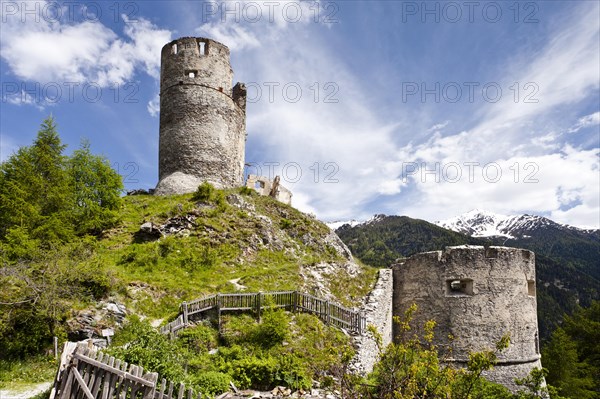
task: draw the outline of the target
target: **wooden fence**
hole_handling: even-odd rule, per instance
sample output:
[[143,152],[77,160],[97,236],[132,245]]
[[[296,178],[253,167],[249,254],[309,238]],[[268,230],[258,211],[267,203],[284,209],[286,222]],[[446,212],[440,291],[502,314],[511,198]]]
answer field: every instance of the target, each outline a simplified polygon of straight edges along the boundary
[[84,346],[76,346],[72,343],[67,343],[63,352],[65,363],[60,365],[50,399],[187,399],[203,398],[201,394],[196,395],[192,389],[186,389],[184,384],[175,384],[164,379],[158,382],[158,373],[145,373],[141,366],[133,365]]
[[261,310],[266,307],[283,308],[292,312],[301,312],[313,314],[320,318],[323,322],[356,334],[362,334],[366,329],[366,321],[362,313],[344,307],[338,304],[304,293],[296,291],[278,291],[273,292],[218,294],[208,296],[188,302],[183,302],[180,307],[180,314],[176,319],[162,327],[160,331],[165,334],[172,334],[176,335],[178,331],[188,326],[190,321],[199,318],[205,313],[211,311],[216,311],[219,322],[222,311],[254,311],[260,320]]

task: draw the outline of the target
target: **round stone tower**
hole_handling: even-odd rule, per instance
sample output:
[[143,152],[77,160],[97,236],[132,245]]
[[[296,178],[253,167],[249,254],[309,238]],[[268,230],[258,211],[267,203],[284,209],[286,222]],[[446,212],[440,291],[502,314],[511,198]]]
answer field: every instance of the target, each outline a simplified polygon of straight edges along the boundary
[[541,368],[539,349],[535,279],[535,257],[532,251],[506,247],[460,246],[448,247],[444,250],[418,254],[409,258],[403,263],[394,266],[394,289],[393,314],[399,316],[414,303],[419,307],[414,316],[415,325],[422,326],[426,320],[436,320],[435,343],[440,348],[442,357],[449,355],[447,361],[459,365],[466,365],[470,352],[495,349],[495,344],[505,334],[510,334],[511,343],[508,349],[500,353],[498,365],[485,376],[513,390],[517,390],[513,379],[525,377],[534,367]]
[[229,50],[225,45],[206,38],[183,37],[166,44],[161,52],[160,105],[159,167],[159,182],[154,193],[161,195],[186,193],[195,191],[202,182],[207,181],[219,188],[235,187],[242,184],[245,152],[246,129],[245,125],[246,87],[239,82],[232,88],[233,71],[230,66]]

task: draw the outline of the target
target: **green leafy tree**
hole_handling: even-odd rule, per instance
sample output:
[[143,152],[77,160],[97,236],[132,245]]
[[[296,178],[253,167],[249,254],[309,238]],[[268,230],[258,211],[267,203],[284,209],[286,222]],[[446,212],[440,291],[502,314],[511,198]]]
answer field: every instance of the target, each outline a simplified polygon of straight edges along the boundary
[[54,121],[51,117],[44,120],[32,147],[23,147],[0,166],[0,234],[4,237],[10,228],[19,227],[25,228],[29,236],[48,242],[67,240],[73,235],[69,224],[65,222],[68,217],[69,203],[69,192],[68,177],[65,172],[65,158],[62,154],[65,148],[59,138]]
[[121,176],[112,168],[106,158],[91,154],[89,142],[84,141],[79,149],[75,151],[68,161],[68,172],[73,194],[73,211],[71,215],[76,232],[80,234],[87,233],[99,233],[116,222],[116,214],[121,202],[119,194],[123,187]]
[[579,308],[571,317],[567,317],[562,326],[554,331],[548,344],[543,348],[542,355],[543,364],[548,370],[547,382],[556,387],[561,395],[571,398],[600,398],[600,349],[598,343],[600,339],[600,302],[594,302],[590,308]]
[[8,242],[14,244],[14,248],[4,246],[5,253],[17,258],[29,254],[27,250],[33,242],[46,248],[54,246],[58,243],[71,241],[77,234],[96,234],[115,223],[115,211],[120,207],[120,193],[123,187],[121,177],[110,166],[105,158],[91,154],[87,141],[69,157],[63,155],[66,146],[61,143],[53,117],[48,117],[43,123],[32,146],[21,148],[6,161],[0,165],[0,238],[4,238],[4,245]]

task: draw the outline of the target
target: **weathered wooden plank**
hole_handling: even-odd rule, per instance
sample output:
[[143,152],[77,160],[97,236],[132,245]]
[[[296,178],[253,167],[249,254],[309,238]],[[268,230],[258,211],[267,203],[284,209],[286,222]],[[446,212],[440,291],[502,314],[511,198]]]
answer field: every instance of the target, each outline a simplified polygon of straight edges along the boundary
[[177,399],[182,399],[184,394],[185,389],[185,385],[182,383],[181,382],[179,388],[178,392],[178,396]]
[[[104,381],[102,395],[101,399],[108,399],[110,386],[111,386],[113,378],[116,378],[113,374],[107,371],[104,377]],[[111,356],[106,364],[111,368],[113,368],[115,361],[114,357]]]
[[[95,372],[94,379],[90,381],[91,392],[93,397],[96,398],[100,389],[102,382],[104,376],[107,371],[98,367]],[[101,352],[100,351],[96,361],[100,362],[105,364],[104,359],[109,357]]]
[[80,388],[88,399],[94,399],[89,389],[84,380],[79,372],[76,368],[73,368],[73,374],[78,383]]
[[[97,361],[84,357],[81,355],[76,354],[74,357],[80,359],[84,362],[88,362],[96,367],[103,369],[115,374],[121,378],[125,378],[126,377],[136,382],[145,385],[150,386],[153,384],[150,382],[145,380],[140,377],[135,376],[129,373],[124,370],[119,370],[118,366],[112,367]],[[120,364],[127,366],[127,362],[124,362]]]
[[68,364],[74,351],[76,350],[77,344],[72,342],[68,342],[64,345],[58,372],[57,375],[57,382],[60,381],[60,387],[56,382],[50,396],[50,399],[55,399],[56,395],[62,393],[66,386],[66,382],[68,377]]
[[157,399],[163,399],[164,392],[166,387],[166,379],[163,378],[160,385],[160,390],[158,394]]
[[61,399],[69,399],[71,395],[73,381],[74,377],[72,372],[75,368],[72,364],[70,367],[66,369],[68,374],[66,380],[64,389],[61,389],[60,398]]

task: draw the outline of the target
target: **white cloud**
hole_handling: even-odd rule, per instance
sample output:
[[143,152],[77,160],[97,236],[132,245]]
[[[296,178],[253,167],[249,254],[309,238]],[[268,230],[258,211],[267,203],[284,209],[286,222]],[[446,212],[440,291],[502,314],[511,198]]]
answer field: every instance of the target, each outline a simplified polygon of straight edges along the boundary
[[[397,124],[388,123],[371,104],[372,93],[361,78],[356,76],[323,37],[323,27],[306,21],[295,24],[281,22],[270,24],[263,22],[249,24],[221,20],[204,24],[196,31],[216,38],[237,51],[235,73],[248,76],[261,87],[263,96],[257,103],[249,103],[247,124],[250,146],[261,159],[246,159],[250,162],[280,162],[277,172],[283,174],[285,162],[295,162],[302,167],[303,177],[298,183],[290,183],[283,175],[283,183],[294,191],[294,204],[301,209],[315,211],[321,219],[334,220],[365,217],[365,207],[372,204],[412,216],[433,220],[446,218],[474,208],[485,208],[501,213],[536,212],[550,214],[562,222],[582,225],[582,219],[594,209],[598,212],[598,150],[581,151],[559,142],[561,135],[542,127],[542,122],[556,120],[556,110],[579,102],[598,92],[598,82],[597,4],[582,4],[551,30],[553,34],[537,54],[520,54],[509,60],[503,70],[507,74],[498,80],[507,90],[498,104],[484,103],[475,116],[479,122],[463,132],[448,132],[449,120],[435,124],[427,130],[431,134],[424,143],[412,142],[402,147],[395,145],[399,126],[411,126],[406,121],[409,110],[394,115]],[[431,181],[436,172],[429,173],[429,181],[399,179],[408,162],[425,162],[429,169],[451,172],[447,166],[454,162],[461,165],[464,179],[469,171],[464,163],[479,162],[474,182]],[[282,92],[285,84],[299,84],[304,94],[298,102],[285,101]],[[336,83],[338,104],[322,102],[325,82]],[[324,178],[330,170],[323,169],[326,162],[335,162],[337,183],[325,184]],[[516,81],[520,82],[521,98],[517,104],[508,88]],[[523,103],[524,95],[537,88],[539,103]],[[274,101],[269,101],[265,82],[276,82]],[[314,91],[308,87],[319,82],[320,101],[313,101]],[[497,182],[492,182],[495,164],[501,168],[502,176]],[[281,44],[297,42],[299,37],[311,47]],[[487,176],[482,177],[482,166],[489,163]],[[423,120],[431,119],[419,114]]]
[[[430,220],[443,219],[463,213],[474,208],[480,208],[506,214],[516,214],[524,212],[548,213],[556,221],[577,226],[600,228],[599,214],[600,196],[600,171],[598,161],[599,149],[584,151],[577,150],[567,145],[560,152],[534,157],[515,157],[478,165],[468,164],[467,161],[429,163],[426,168],[410,169],[410,180],[418,190],[419,202],[415,204],[409,203],[398,203],[399,211],[405,214]],[[461,177],[457,178],[457,169]],[[570,209],[562,210],[569,205]]]
[[600,112],[595,112],[595,113],[587,115],[579,119],[568,131],[570,133],[575,133],[584,128],[591,126],[600,125]]
[[157,93],[148,103],[147,105],[147,109],[149,113],[152,117],[156,117],[159,115],[160,111],[160,97]]
[[[170,40],[171,35],[169,31],[158,28],[142,18],[131,22],[126,16],[122,16],[125,25],[124,32],[128,40],[121,39],[116,33],[98,21],[86,21],[75,23],[62,23],[42,17],[37,21],[33,17],[22,19],[20,15],[6,15],[6,21],[3,25],[0,43],[2,47],[2,57],[7,63],[14,74],[20,79],[42,83],[53,82],[63,83],[70,82],[82,84],[93,82],[101,87],[107,87],[114,84],[122,84],[131,79],[138,68],[154,77],[158,77],[161,46]],[[45,10],[44,6],[36,9]]]
[[438,131],[446,127],[451,122],[448,120],[445,121],[434,125],[427,130],[429,132]]
[[44,110],[46,105],[50,105],[44,101],[40,98],[33,97],[29,92],[22,90],[19,93],[11,94],[5,92],[5,97],[3,100],[10,104],[19,106],[24,105],[30,105],[35,107],[39,110]]

